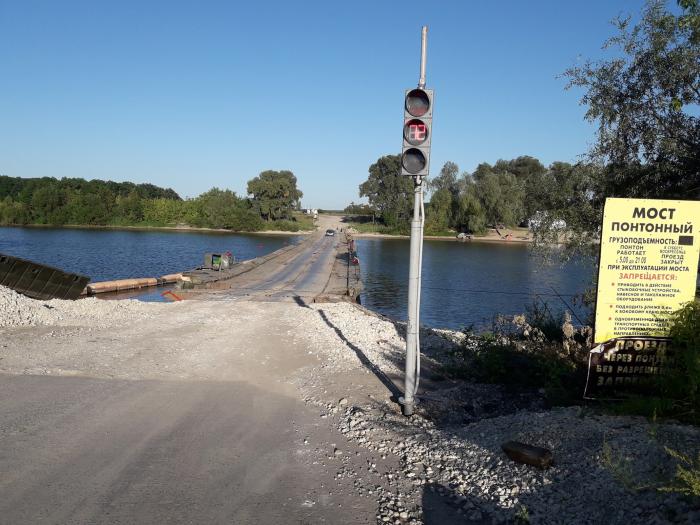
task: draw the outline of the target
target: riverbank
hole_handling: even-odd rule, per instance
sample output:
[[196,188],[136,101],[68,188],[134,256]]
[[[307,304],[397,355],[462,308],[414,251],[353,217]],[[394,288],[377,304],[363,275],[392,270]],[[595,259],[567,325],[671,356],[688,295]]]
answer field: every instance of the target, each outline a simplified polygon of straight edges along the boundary
[[[533,237],[531,232],[526,229],[504,230],[500,233],[491,228],[485,235],[471,235],[462,239],[457,238],[457,232],[450,236],[446,235],[424,235],[424,240],[467,242],[481,242],[511,244],[528,244],[533,242]],[[362,238],[409,239],[410,235],[393,234],[358,231],[352,235],[356,238]],[[356,229],[350,226],[350,231],[356,231]]]
[[298,230],[296,231],[286,230],[239,231],[220,228],[195,227],[186,225],[166,226],[146,226],[110,225],[57,225],[35,224],[28,224],[24,225],[0,225],[0,229],[4,227],[12,228],[57,229],[100,230],[125,231],[164,231],[187,232],[200,232],[234,234],[267,235],[307,235],[311,234],[316,230]]

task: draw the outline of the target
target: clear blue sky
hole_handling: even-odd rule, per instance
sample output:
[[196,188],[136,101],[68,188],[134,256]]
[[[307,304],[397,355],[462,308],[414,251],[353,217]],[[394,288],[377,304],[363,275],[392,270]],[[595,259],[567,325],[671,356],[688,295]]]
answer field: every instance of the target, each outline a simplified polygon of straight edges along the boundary
[[194,196],[216,185],[245,194],[245,182],[265,169],[291,169],[298,178],[305,206],[338,208],[358,199],[358,185],[366,179],[368,166],[383,154],[400,152],[403,90],[417,83],[421,24],[429,25],[428,86],[436,90],[431,169],[435,174],[448,159],[471,172],[478,163],[528,154],[548,164],[555,160],[576,161],[593,139],[593,128],[583,120],[584,109],[578,105],[579,93],[564,90],[565,80],[556,77],[583,57],[600,57],[602,41],[613,33],[608,20],[621,13],[639,14],[642,0],[455,2],[430,1],[272,2],[135,2],[0,0],[0,174],[23,177],[66,176],[147,182],[176,189],[182,196]]

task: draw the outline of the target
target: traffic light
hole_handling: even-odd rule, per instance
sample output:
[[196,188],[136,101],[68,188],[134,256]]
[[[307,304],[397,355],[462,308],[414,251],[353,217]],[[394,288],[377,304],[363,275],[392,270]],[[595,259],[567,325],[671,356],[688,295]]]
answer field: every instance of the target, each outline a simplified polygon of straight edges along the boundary
[[408,176],[427,176],[429,171],[433,102],[433,90],[421,88],[406,90],[404,110],[403,144],[401,160],[401,174]]

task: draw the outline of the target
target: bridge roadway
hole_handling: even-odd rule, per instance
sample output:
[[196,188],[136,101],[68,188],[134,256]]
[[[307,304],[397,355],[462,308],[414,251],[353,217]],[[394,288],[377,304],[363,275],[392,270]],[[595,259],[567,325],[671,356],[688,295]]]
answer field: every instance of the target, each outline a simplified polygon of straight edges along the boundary
[[[337,233],[333,236],[325,236],[326,229],[340,230],[339,217],[322,216],[318,230],[304,239],[299,244],[249,271],[216,284],[212,296],[208,293],[202,294],[202,298],[225,300],[281,301],[290,300],[309,302],[325,291],[329,282],[338,251],[341,238]],[[197,292],[186,297],[193,298],[201,294]],[[207,289],[199,291],[213,292]]]
[[311,299],[323,292],[329,280],[336,254],[336,247],[339,241],[339,236],[327,236],[323,232],[313,234],[311,238],[304,240],[298,250],[293,251],[292,257],[285,257],[283,261],[271,261],[247,274],[232,279],[231,288],[224,293],[228,297],[243,297],[260,300],[279,300],[295,298]]

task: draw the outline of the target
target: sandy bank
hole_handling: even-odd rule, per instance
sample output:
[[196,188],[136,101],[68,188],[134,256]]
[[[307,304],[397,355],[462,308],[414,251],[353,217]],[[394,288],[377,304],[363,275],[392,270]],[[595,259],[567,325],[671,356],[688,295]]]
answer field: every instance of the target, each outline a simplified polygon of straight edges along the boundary
[[138,231],[164,231],[187,232],[203,232],[233,234],[264,235],[307,235],[312,234],[315,230],[286,231],[278,230],[250,231],[237,231],[220,228],[215,228],[195,227],[183,225],[177,226],[131,226],[109,225],[47,225],[30,224],[26,225],[13,225],[8,227],[34,228],[41,229],[74,229],[97,230]]
[[[467,243],[474,242],[500,243],[505,244],[528,244],[533,242],[533,238],[529,233],[525,235],[518,233],[513,234],[511,238],[500,237],[495,232],[482,236],[472,236],[471,239],[466,240],[459,239],[455,236],[441,236],[425,235],[423,239],[434,241],[444,241],[463,242]],[[375,238],[398,239],[410,239],[409,235],[399,235],[376,233],[358,233],[353,234],[355,238]]]

